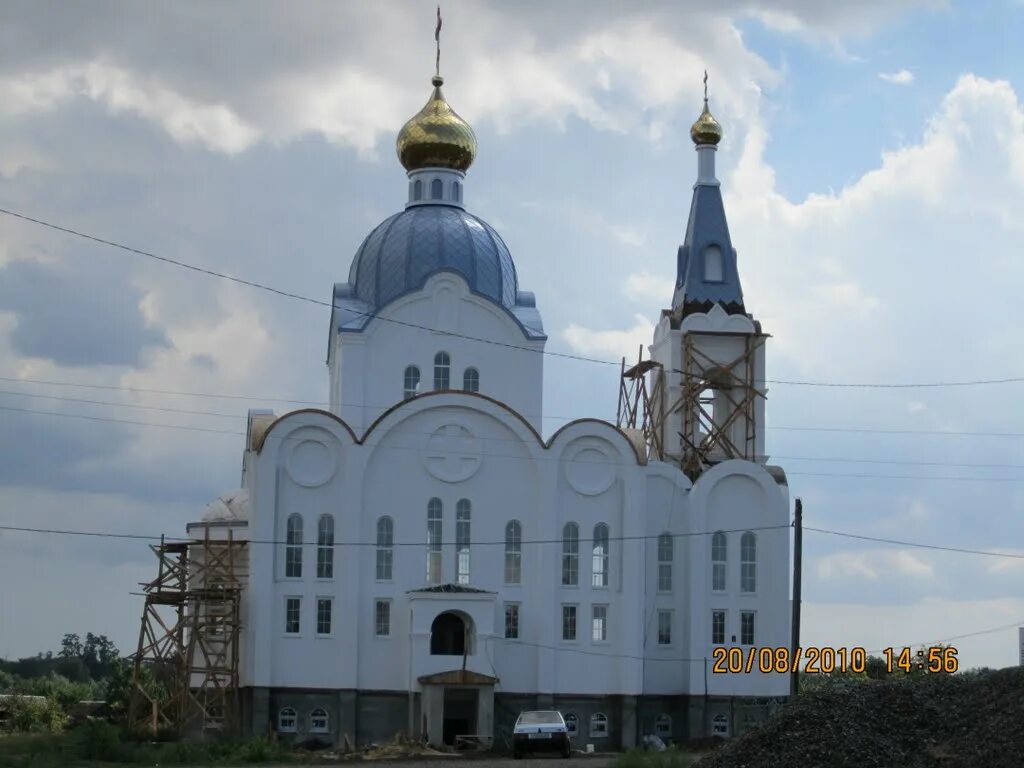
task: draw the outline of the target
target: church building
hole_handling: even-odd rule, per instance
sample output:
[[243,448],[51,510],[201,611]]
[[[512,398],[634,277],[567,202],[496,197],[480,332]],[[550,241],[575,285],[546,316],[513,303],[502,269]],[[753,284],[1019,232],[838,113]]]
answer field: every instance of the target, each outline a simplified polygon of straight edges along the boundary
[[722,130],[705,103],[690,133],[696,148],[695,181],[670,306],[662,310],[646,359],[623,373],[623,382],[642,389],[641,408],[618,424],[584,418],[542,435],[545,348],[544,299],[520,286],[513,255],[497,230],[473,213],[470,169],[478,151],[474,132],[447,102],[437,75],[428,102],[397,134],[397,155],[406,173],[404,206],[369,232],[353,257],[346,282],[335,283],[327,344],[328,410],[249,411],[240,490],[220,497],[188,531],[247,543],[238,611],[237,684],[243,732],[358,745],[385,741],[399,732],[440,745],[467,735],[503,746],[521,709],[561,710],[577,748],[629,749],[651,733],[673,741],[743,732],[789,693],[789,676],[722,662],[790,644],[788,488],[783,470],[769,465],[764,447],[765,335],[745,304],[714,161]]

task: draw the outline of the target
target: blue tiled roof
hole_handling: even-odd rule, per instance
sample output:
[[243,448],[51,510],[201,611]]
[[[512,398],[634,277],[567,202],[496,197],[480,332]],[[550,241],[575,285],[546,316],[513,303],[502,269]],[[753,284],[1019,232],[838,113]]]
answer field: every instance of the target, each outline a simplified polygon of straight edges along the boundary
[[339,330],[360,331],[373,315],[398,298],[421,289],[432,275],[445,271],[457,273],[465,279],[471,291],[497,304],[514,317],[528,338],[541,339],[545,337],[532,293],[519,291],[516,270],[510,252],[499,234],[487,223],[459,207],[444,205],[411,206],[381,222],[363,241],[352,262],[347,283],[335,285],[332,326]]
[[465,278],[471,290],[509,308],[515,305],[518,285],[515,267],[507,247],[497,232],[482,220],[458,207],[435,205],[411,207],[386,219],[369,234],[357,252],[350,269],[349,282],[357,298],[376,308],[381,308],[402,295],[420,289],[431,275],[444,270],[458,272]]
[[[678,252],[676,286],[672,306],[674,313],[683,315],[697,311],[706,311],[717,303],[730,313],[744,313],[742,291],[737,266],[736,252],[732,246],[720,188],[717,184],[697,183],[694,189],[684,242]],[[722,255],[722,281],[705,281],[704,261],[706,248],[717,245]]]

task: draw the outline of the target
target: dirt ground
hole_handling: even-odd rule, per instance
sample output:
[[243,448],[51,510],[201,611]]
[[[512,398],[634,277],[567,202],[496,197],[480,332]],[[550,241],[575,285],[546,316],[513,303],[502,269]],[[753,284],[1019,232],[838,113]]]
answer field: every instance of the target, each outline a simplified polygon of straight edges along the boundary
[[[555,768],[559,765],[576,765],[580,768],[609,768],[614,760],[614,755],[574,756],[568,760],[563,760],[559,755],[530,755],[521,760],[515,760],[509,756],[496,756],[480,758],[466,757],[415,759],[399,759],[364,761],[356,759],[328,764],[318,764],[319,768],[330,768],[330,766],[341,766],[367,768],[367,766],[378,766],[382,768],[393,764],[396,768],[524,768],[531,763],[551,761],[556,764],[549,767]],[[267,766],[264,768],[295,768],[295,765]]]

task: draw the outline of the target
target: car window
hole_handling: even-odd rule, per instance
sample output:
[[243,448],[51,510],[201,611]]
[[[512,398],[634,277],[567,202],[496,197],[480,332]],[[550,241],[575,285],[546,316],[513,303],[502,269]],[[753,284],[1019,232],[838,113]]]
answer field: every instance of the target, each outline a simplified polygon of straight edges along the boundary
[[561,723],[561,717],[559,713],[554,711],[538,711],[536,712],[525,712],[520,714],[518,722],[525,725],[533,725],[557,723]]

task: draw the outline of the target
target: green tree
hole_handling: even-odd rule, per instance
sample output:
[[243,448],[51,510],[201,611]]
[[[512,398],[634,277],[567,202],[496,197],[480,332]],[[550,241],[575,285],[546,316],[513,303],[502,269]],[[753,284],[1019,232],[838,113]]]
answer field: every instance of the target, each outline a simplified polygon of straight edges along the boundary
[[61,643],[61,649],[58,655],[62,658],[67,659],[80,658],[83,654],[83,648],[82,643],[78,634],[68,633],[63,636]]

